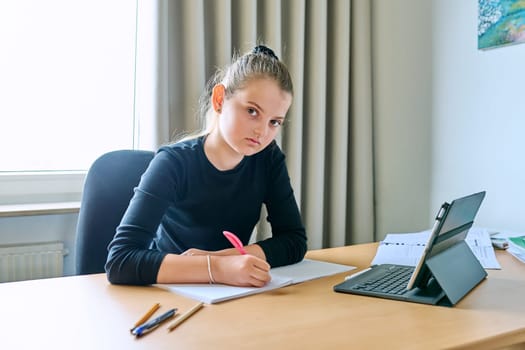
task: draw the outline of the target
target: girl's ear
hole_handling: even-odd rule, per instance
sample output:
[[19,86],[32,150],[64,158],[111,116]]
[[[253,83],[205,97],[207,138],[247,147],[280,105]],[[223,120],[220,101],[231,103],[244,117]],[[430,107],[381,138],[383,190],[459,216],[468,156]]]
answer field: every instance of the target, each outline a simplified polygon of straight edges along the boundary
[[222,106],[224,101],[225,89],[224,85],[222,84],[218,84],[213,87],[212,94],[211,98],[212,106],[215,112],[220,113],[222,112]]

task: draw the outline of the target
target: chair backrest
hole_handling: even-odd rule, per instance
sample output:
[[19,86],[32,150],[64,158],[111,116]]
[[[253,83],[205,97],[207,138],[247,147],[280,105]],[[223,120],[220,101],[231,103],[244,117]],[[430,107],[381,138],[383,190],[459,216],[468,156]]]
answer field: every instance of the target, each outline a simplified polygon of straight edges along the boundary
[[120,150],[107,153],[98,158],[92,165],[88,171],[84,186],[78,220],[75,246],[76,260],[76,274],[86,274],[104,272],[104,266],[108,255],[107,246],[113,237],[132,196],[134,190],[154,155],[153,151],[127,150]]

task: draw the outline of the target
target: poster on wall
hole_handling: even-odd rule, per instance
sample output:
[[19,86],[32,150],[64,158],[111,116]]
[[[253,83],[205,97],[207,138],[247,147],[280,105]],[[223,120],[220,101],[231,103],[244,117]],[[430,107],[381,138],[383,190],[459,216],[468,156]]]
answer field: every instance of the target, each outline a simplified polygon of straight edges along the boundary
[[525,0],[478,0],[478,49],[488,49],[520,43],[525,43]]

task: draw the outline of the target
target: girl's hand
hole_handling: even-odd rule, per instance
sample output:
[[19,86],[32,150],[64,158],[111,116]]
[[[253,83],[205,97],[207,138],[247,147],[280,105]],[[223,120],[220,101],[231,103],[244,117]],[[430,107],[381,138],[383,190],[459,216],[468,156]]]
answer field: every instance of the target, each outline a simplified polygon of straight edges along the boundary
[[252,255],[248,254],[244,255],[211,256],[210,262],[212,274],[216,282],[231,285],[253,287],[261,287],[265,285],[271,280],[270,272],[270,265],[264,260]]
[[250,254],[240,255],[235,248],[226,249],[218,251],[209,251],[191,248],[179,255],[186,256],[210,256],[210,266],[213,277],[216,282],[230,285],[254,287],[261,287],[267,284],[271,280],[270,272],[270,265],[262,258],[264,254],[258,245],[245,246]]

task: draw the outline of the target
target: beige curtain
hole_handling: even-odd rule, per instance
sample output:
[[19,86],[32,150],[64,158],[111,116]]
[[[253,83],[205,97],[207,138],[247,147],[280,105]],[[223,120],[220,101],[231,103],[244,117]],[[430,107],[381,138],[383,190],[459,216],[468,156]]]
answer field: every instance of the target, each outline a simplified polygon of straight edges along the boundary
[[[158,111],[159,145],[181,132],[194,130],[197,126],[197,101],[205,83],[217,67],[226,65],[234,52],[243,52],[249,50],[258,43],[264,43],[273,48],[278,56],[288,65],[294,82],[295,96],[279,141],[286,155],[289,172],[307,231],[310,249],[314,249],[374,241],[373,121],[372,112],[370,2],[365,0],[158,0]],[[268,226],[262,220],[256,231],[256,239],[268,236]]]

